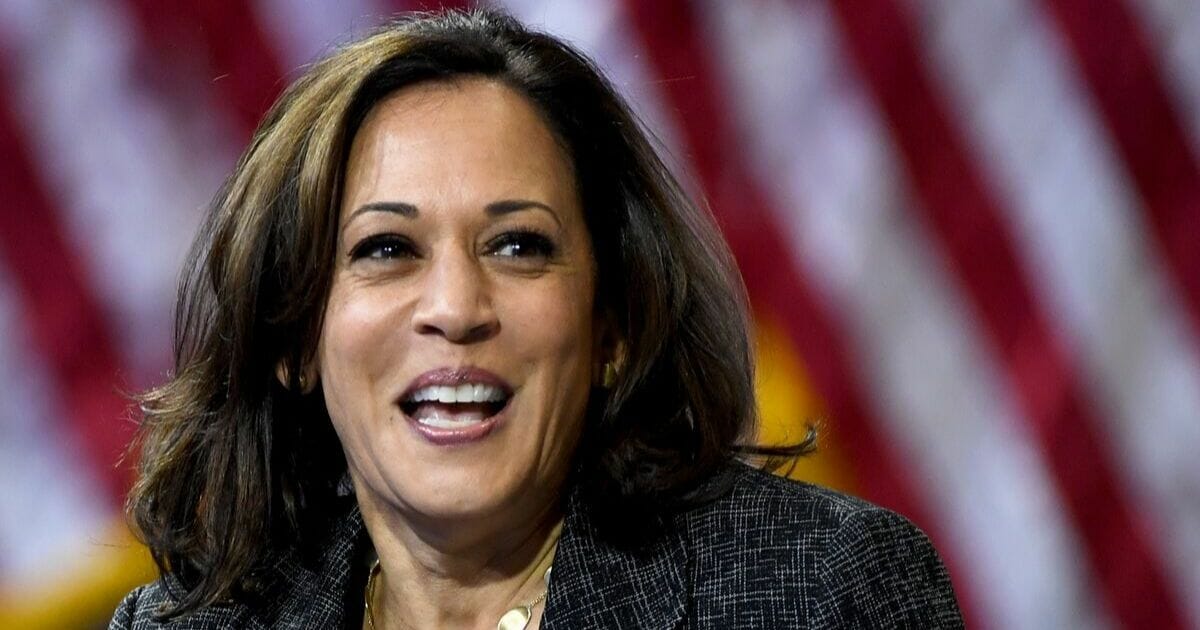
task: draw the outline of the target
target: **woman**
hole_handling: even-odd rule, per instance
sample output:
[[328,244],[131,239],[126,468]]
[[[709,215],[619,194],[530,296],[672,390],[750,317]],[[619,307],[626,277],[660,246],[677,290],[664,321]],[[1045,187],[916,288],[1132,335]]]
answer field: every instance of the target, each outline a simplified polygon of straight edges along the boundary
[[175,376],[145,397],[139,480],[128,503],[132,520],[158,560],[164,577],[131,593],[117,611],[111,627],[642,628],[906,626],[951,627],[962,625],[947,575],[927,539],[903,518],[850,497],[774,477],[736,462],[738,455],[788,455],[807,450],[812,442],[773,451],[740,446],[755,418],[746,308],[737,275],[710,218],[690,203],[652,150],[633,115],[588,60],[565,45],[493,12],[423,16],[398,22],[331,55],[297,81],[270,112],[208,215],[181,290]]

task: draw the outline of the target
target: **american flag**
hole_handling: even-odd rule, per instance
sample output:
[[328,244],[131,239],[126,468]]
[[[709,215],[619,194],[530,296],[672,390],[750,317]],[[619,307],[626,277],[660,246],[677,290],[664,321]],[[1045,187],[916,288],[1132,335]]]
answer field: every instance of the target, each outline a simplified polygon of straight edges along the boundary
[[[824,448],[791,474],[849,491],[906,514],[928,532],[946,559],[970,626],[981,628],[1200,628],[1200,3],[1189,0],[512,0],[496,3],[531,24],[562,36],[593,56],[635,107],[685,181],[714,211],[740,263],[755,312],[764,441],[797,438],[808,419],[820,420]],[[119,511],[130,473],[116,461],[134,426],[127,394],[162,381],[169,363],[171,310],[179,267],[203,209],[271,101],[308,62],[399,10],[436,8],[447,3],[394,0],[3,0],[0,4],[0,531],[0,627],[100,627],[122,593],[151,575],[144,550],[129,541]]]

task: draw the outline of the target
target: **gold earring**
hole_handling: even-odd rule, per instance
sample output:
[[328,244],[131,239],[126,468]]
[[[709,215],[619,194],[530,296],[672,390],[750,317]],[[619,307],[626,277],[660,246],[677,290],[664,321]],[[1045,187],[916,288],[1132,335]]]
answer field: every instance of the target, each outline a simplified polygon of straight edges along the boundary
[[[303,394],[307,394],[311,392],[315,383],[315,379],[310,378],[308,370],[302,368],[297,376],[298,393]],[[292,385],[290,381],[290,372],[285,362],[281,360],[276,366],[275,374],[278,381],[285,389],[292,390]]]
[[605,389],[610,389],[614,386],[619,375],[619,371],[615,361],[610,361],[603,364],[602,373],[602,387]]

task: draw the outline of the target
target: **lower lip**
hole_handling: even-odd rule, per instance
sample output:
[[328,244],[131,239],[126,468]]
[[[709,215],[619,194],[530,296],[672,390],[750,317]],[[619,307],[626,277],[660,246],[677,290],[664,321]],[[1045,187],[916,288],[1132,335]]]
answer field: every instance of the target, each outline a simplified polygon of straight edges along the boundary
[[436,427],[424,424],[405,414],[405,418],[418,434],[430,443],[439,446],[451,446],[467,444],[480,441],[489,435],[500,423],[508,410],[507,405],[500,412],[481,421],[464,427],[452,428]]

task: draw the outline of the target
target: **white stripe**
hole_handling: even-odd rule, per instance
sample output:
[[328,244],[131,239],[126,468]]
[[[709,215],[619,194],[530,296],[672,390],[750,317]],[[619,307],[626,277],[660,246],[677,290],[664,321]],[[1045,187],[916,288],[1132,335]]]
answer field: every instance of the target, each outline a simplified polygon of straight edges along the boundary
[[516,17],[532,27],[546,30],[577,47],[594,60],[620,93],[643,124],[666,163],[695,194],[699,185],[688,175],[686,158],[681,150],[683,134],[662,106],[654,72],[645,67],[645,57],[636,55],[640,45],[637,37],[623,16],[620,2],[597,2],[586,0],[504,0],[501,4]]
[[255,0],[254,8],[255,14],[282,59],[289,77],[297,75],[300,69],[332,51],[334,47],[362,35],[380,22],[380,17],[388,13],[382,3],[375,0],[350,0],[298,2],[291,0]]
[[[583,50],[598,63],[650,131],[669,166],[678,173],[686,172],[684,161],[674,149],[680,146],[679,133],[673,122],[658,106],[654,81],[638,59],[628,53],[636,39],[623,19],[620,2],[593,2],[585,0],[497,0],[492,3],[499,6],[532,28],[546,30]],[[331,6],[310,3],[297,6],[287,0],[257,0],[258,13],[276,45],[293,65],[308,63],[331,43],[345,40],[347,33],[360,33],[371,24],[371,16],[384,15],[386,11],[377,0],[356,0]]]
[[0,4],[0,23],[6,40],[13,43],[11,93],[29,139],[31,152],[62,215],[67,241],[79,251],[91,281],[116,325],[116,344],[132,374],[121,375],[132,386],[144,385],[147,378],[158,378],[168,361],[171,313],[179,267],[195,232],[200,210],[215,191],[234,157],[229,134],[210,112],[215,109],[194,94],[167,94],[168,102],[137,71],[146,65],[136,59],[138,35],[120,3],[77,0],[66,11],[57,3],[17,0]]
[[710,21],[730,90],[740,96],[740,123],[757,150],[750,157],[760,180],[788,213],[780,218],[790,231],[798,264],[811,270],[839,306],[888,433],[905,453],[919,486],[928,490],[952,546],[990,624],[1005,628],[1103,628],[1112,625],[1099,610],[1081,570],[1081,550],[1038,448],[1021,420],[1008,381],[989,352],[965,302],[913,215],[889,136],[843,57],[829,8],[820,3],[760,4],[750,11],[742,5],[710,1]]
[[1200,437],[1200,341],[1192,335],[1177,297],[1171,294],[1162,274],[1165,265],[1154,250],[1137,201],[1102,125],[1049,18],[1028,1],[992,2],[985,0],[912,0],[933,43],[928,49],[933,66],[941,70],[950,97],[965,118],[967,131],[981,151],[981,163],[1007,199],[1019,245],[1025,250],[1039,299],[1063,325],[1058,328],[1081,359],[1087,385],[1108,433],[1136,514],[1147,516],[1180,602],[1189,608],[1195,625],[1200,622],[1200,519],[1200,467],[1194,462]]
[[1194,0],[1135,0],[1124,3],[1147,35],[1144,39],[1151,55],[1159,64],[1161,78],[1185,129],[1193,156],[1200,156],[1200,4]]
[[44,365],[26,344],[28,324],[19,319],[20,295],[11,284],[6,269],[0,268],[0,382],[4,383],[4,402],[0,406],[0,582],[7,591],[64,576],[63,567],[70,567],[71,559],[82,553],[109,528],[115,514],[107,499],[107,494],[86,472],[84,446],[64,425],[64,415],[55,403],[57,393]]

